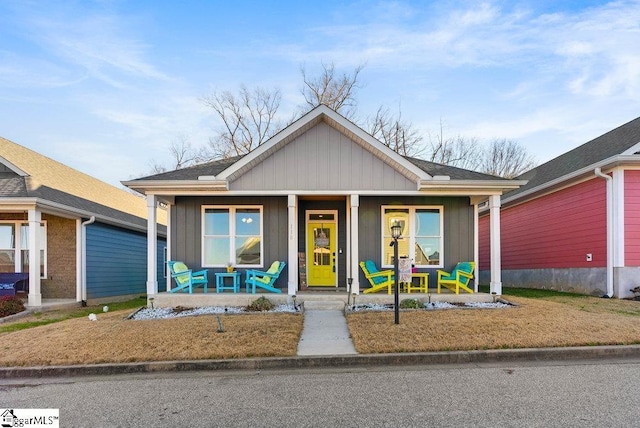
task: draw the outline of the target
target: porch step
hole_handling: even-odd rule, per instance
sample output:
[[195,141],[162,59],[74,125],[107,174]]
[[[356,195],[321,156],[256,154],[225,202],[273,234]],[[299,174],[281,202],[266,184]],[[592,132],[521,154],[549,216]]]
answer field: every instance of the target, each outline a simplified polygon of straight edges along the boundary
[[343,301],[313,300],[304,300],[304,311],[317,310],[344,310],[345,304]]

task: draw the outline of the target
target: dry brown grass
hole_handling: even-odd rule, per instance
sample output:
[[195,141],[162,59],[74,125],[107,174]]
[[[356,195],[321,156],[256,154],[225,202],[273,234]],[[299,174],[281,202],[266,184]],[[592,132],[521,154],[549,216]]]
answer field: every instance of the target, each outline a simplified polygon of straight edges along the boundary
[[543,300],[511,297],[508,299],[520,306],[504,309],[470,309],[400,312],[400,325],[394,325],[394,312],[376,313],[354,313],[347,316],[348,324],[356,349],[360,353],[380,353],[514,348],[631,344],[640,343],[640,302],[588,297],[580,298],[555,297]]
[[133,362],[139,361],[186,360],[280,356],[295,356],[302,328],[303,316],[292,314],[274,314],[220,315],[225,331],[219,334],[216,316],[199,316],[157,320],[127,320],[123,318],[131,311],[119,311],[98,315],[98,321],[89,321],[87,317],[73,319],[47,325],[0,335],[0,366],[60,365]]
[[[174,360],[220,359],[295,355],[302,328],[303,317],[299,315],[264,313],[221,316],[225,332],[219,334],[216,316],[202,316],[155,320],[135,321],[123,319],[132,309],[98,314],[98,321],[92,322],[86,316],[13,332],[0,334],[0,366],[62,365]],[[540,299],[513,297],[507,298],[520,306],[506,309],[462,309],[400,312],[400,325],[394,325],[394,312],[348,313],[347,320],[357,351],[361,353],[380,353],[592,345],[640,343],[640,302],[586,297],[569,297],[559,296]],[[19,319],[13,322],[37,321],[52,315],[42,314],[36,317]]]

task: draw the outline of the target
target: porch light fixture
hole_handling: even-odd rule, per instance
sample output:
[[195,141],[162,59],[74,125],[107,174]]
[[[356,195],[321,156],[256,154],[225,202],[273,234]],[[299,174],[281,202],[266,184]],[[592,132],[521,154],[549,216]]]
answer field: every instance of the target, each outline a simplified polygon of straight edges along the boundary
[[401,237],[402,227],[399,222],[396,221],[391,227],[391,235],[393,239],[390,245],[394,247],[394,304],[395,320],[395,324],[399,324],[399,266],[398,245],[398,241]]

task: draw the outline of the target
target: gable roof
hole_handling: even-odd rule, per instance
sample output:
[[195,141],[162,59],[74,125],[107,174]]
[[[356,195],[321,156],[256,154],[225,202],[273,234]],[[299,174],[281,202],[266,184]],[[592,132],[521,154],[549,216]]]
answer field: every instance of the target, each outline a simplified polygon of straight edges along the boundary
[[[18,205],[28,203],[37,204],[44,212],[81,217],[88,217],[95,215],[99,220],[146,231],[147,206],[144,199],[85,174],[0,136],[0,205]],[[165,216],[161,218],[161,224],[166,224]]]
[[503,203],[510,202],[534,194],[571,179],[589,174],[593,175],[595,167],[604,167],[620,161],[640,161],[638,154],[640,147],[640,117],[639,117],[545,163],[524,173],[517,178],[523,180],[527,180],[527,184],[502,196]]
[[176,193],[185,194],[191,192],[228,191],[232,182],[247,174],[266,160],[313,129],[323,123],[336,130],[353,144],[358,145],[361,152],[371,154],[409,182],[415,183],[414,191],[425,190],[439,193],[472,189],[480,193],[487,190],[493,192],[516,188],[525,183],[515,180],[511,180],[400,155],[342,116],[328,107],[321,105],[312,110],[248,154],[227,159],[213,161],[178,170],[145,177],[122,183],[129,187],[141,191],[168,194]]

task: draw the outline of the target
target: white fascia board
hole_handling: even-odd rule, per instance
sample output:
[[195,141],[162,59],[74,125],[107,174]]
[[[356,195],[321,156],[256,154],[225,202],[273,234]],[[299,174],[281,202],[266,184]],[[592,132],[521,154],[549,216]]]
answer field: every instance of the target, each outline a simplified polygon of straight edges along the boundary
[[18,167],[17,166],[6,159],[4,157],[0,156],[0,163],[1,163],[14,172],[22,177],[27,177],[30,175]]
[[122,182],[123,185],[128,187],[133,190],[146,194],[152,194],[164,193],[173,194],[180,190],[200,190],[205,189],[210,190],[223,191],[228,190],[228,182],[225,180],[216,180],[212,181],[204,180],[146,180],[144,181],[128,181]]
[[636,155],[617,155],[612,157],[590,165],[555,179],[516,195],[502,199],[502,205],[508,204],[523,199],[527,199],[531,196],[558,186],[568,181],[573,180],[582,176],[591,175],[595,176],[594,172],[595,168],[601,168],[603,171],[609,168],[626,165],[640,165],[640,157]]

